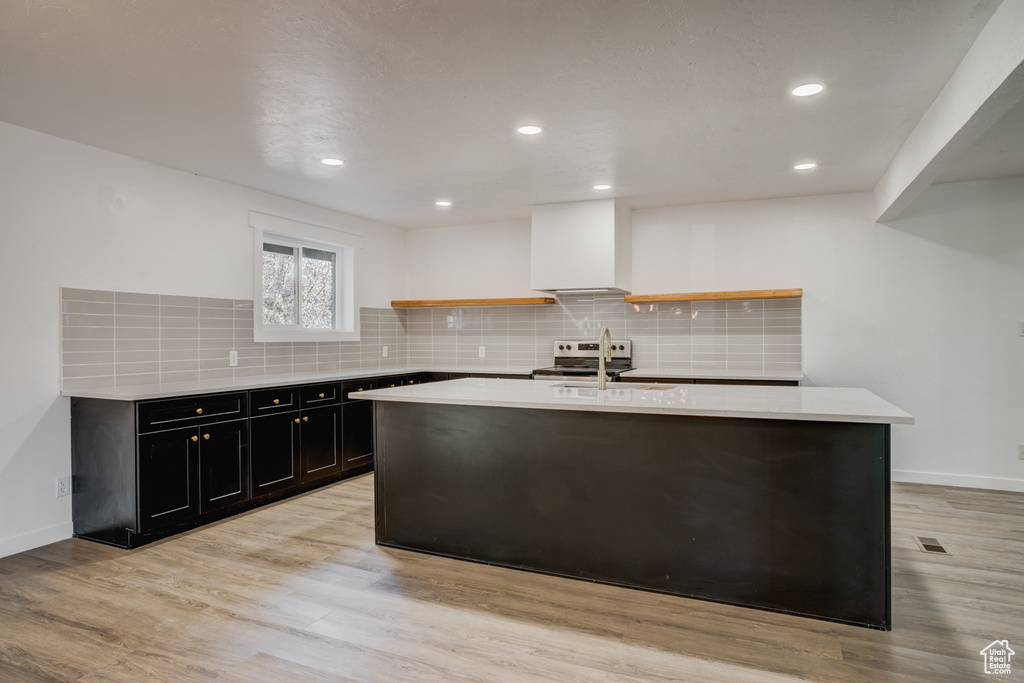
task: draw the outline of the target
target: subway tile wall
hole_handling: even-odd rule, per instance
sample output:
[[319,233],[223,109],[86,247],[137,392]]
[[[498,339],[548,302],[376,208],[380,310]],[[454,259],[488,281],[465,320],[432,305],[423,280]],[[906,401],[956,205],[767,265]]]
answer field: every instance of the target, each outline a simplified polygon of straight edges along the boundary
[[[170,383],[184,381],[279,377],[295,374],[400,367],[408,363],[407,338],[403,314],[392,309],[361,308],[360,312],[361,342],[262,343],[253,341],[253,301],[63,288],[61,292],[62,336],[62,385],[64,389],[94,389]],[[229,366],[229,351],[238,351],[238,366]],[[382,345],[388,345],[388,358],[382,358]]]
[[[608,325],[614,337],[633,341],[634,366],[653,369],[766,371],[771,370],[801,370],[801,299],[712,302],[681,302],[635,305],[624,302],[622,295],[559,296],[557,305],[468,308],[411,308],[405,312],[410,365],[450,367],[541,367],[553,363],[552,342],[556,339],[595,339],[603,325]],[[484,346],[486,358],[479,358],[478,347]]]
[[[212,379],[284,377],[292,374],[394,368],[404,366],[460,368],[534,368],[552,364],[551,342],[557,338],[595,338],[603,324],[610,327],[613,337],[633,340],[634,366],[655,369],[750,370],[801,370],[801,299],[712,302],[682,302],[636,305],[625,303],[622,296],[586,295],[559,297],[557,305],[466,308],[360,308],[361,341],[355,342],[257,343],[253,340],[253,301],[62,288],[62,376],[64,389],[106,388]],[[238,350],[238,367],[229,367],[228,352]],[[386,344],[389,354],[385,359],[381,351]]]

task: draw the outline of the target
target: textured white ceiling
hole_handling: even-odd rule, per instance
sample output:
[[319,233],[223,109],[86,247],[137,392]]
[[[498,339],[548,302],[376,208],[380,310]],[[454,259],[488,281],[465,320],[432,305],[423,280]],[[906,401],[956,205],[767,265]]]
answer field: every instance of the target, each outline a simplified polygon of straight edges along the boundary
[[[150,161],[409,228],[467,224],[526,217],[532,204],[616,196],[637,207],[870,190],[998,5],[998,0],[181,0],[6,0],[0,3],[0,120]],[[815,79],[829,85],[821,96],[800,100],[787,93],[794,85]],[[545,133],[528,139],[513,132],[523,122],[543,125]],[[795,173],[790,166],[807,158],[821,163],[815,172]],[[341,156],[347,165],[331,169],[317,162],[322,156]],[[615,185],[610,193],[589,189],[597,181]],[[432,206],[439,197],[456,203],[447,210]]]

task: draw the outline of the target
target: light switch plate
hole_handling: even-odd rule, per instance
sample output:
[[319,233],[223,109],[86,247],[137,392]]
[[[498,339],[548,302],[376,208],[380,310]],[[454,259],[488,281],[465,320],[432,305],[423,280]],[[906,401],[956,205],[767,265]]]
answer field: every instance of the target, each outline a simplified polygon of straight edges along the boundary
[[484,358],[485,356],[485,346],[482,345],[478,347],[478,354],[480,358]]
[[388,357],[388,345],[387,347],[386,345],[382,347],[382,357]]
[[1019,444],[1018,447],[1018,455],[1019,459],[1024,460],[1024,444]]
[[1024,322],[1019,322],[1018,325],[1018,335],[1020,336],[1024,336]]

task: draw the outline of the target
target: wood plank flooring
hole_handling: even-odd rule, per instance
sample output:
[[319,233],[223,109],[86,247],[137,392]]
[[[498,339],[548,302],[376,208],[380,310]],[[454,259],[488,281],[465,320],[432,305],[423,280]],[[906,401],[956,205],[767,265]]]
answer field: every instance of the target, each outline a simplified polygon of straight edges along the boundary
[[[980,650],[995,639],[1007,639],[1020,654],[1007,680],[1024,680],[1024,494],[893,484],[893,632],[884,632],[379,548],[373,544],[373,478],[366,475],[129,552],[74,539],[0,559],[0,682],[65,681],[221,681],[229,683],[384,681],[577,681],[611,683],[687,681],[780,683],[784,681],[959,682],[985,679]],[[947,556],[922,553],[912,536],[937,537],[951,553]]]

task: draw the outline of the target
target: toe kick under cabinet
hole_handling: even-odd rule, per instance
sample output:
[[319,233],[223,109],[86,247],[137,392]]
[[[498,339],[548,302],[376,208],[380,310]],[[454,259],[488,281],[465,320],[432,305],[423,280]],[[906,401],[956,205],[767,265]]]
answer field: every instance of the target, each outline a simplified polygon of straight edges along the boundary
[[[136,401],[72,397],[71,402],[72,432],[73,518],[74,536],[129,549],[290,495],[373,470],[372,443],[364,438],[373,431],[372,402],[343,400],[343,382],[335,381],[192,396]],[[377,377],[358,380],[364,386],[376,387]]]

